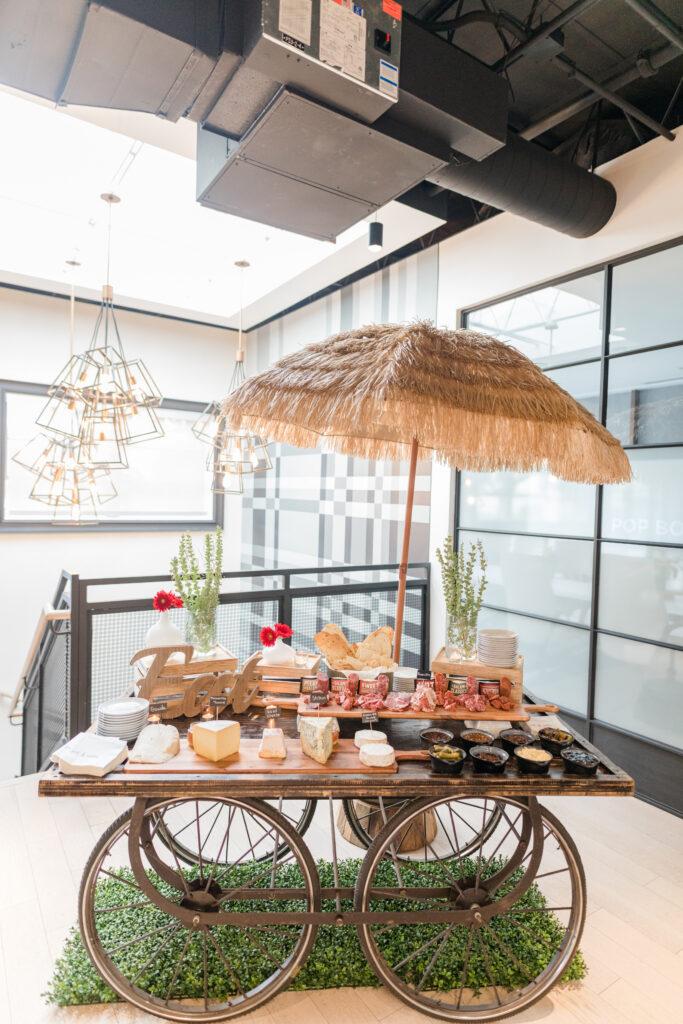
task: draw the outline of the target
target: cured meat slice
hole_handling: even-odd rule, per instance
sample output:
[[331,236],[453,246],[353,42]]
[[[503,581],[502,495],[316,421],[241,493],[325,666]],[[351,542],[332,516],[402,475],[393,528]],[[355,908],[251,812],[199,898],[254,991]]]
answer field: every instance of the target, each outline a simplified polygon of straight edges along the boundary
[[447,710],[464,707],[465,695],[460,695],[447,691],[444,695],[444,708]]
[[397,712],[407,711],[411,704],[411,695],[397,692],[390,692],[384,699],[385,707],[389,710]]
[[435,691],[431,682],[425,681],[418,681],[417,687],[411,699],[411,708],[416,711],[423,712],[427,712],[435,710],[437,706],[437,700]]
[[384,709],[384,700],[380,694],[366,694],[358,698],[359,706],[366,711],[378,711]]
[[484,712],[486,710],[487,704],[486,698],[478,694],[468,694],[464,696],[463,701],[465,708],[471,712],[478,713]]

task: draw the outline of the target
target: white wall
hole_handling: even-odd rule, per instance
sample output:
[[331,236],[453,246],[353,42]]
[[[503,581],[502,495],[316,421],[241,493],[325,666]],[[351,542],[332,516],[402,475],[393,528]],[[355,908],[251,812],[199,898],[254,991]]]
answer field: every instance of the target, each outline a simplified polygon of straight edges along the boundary
[[[4,669],[0,691],[13,690],[41,608],[52,597],[61,569],[87,577],[166,573],[179,538],[175,532],[64,533],[52,531],[48,523],[43,533],[0,533],[0,661]],[[235,351],[236,332],[131,312],[121,312],[117,316],[126,354],[142,357],[165,397],[205,402],[226,393]],[[66,362],[68,354],[68,301],[0,287],[0,379],[50,384]],[[9,727],[4,714],[6,703],[0,702],[0,780],[19,771],[21,729]],[[226,569],[239,567],[241,512],[232,499],[226,503]],[[97,310],[95,306],[77,303],[75,348],[78,352],[88,346]]]
[[[615,185],[618,198],[615,212],[609,223],[598,234],[586,239],[574,239],[510,214],[499,215],[441,243],[439,255],[438,324],[454,328],[458,310],[493,300],[515,290],[527,288],[603,261],[613,259],[683,235],[683,130],[679,130],[676,141],[670,142],[659,138],[601,168],[600,173]],[[430,543],[431,556],[453,526],[448,517],[451,482],[451,472],[442,467],[433,474]],[[444,611],[440,580],[436,571],[433,576],[431,610],[431,643],[434,654],[443,643]]]

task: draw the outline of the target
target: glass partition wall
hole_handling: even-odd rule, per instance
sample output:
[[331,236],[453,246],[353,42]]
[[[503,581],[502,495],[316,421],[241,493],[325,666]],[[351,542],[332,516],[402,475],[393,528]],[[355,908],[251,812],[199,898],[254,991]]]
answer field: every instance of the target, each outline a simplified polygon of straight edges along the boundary
[[456,474],[456,543],[482,539],[489,562],[489,586],[480,624],[516,629],[526,658],[525,677],[528,692],[560,704],[566,719],[633,771],[641,796],[683,813],[683,404],[683,244],[679,241],[464,313],[462,324],[496,336],[524,352],[608,427],[626,447],[635,477],[629,485],[594,487],[567,483],[545,474]]

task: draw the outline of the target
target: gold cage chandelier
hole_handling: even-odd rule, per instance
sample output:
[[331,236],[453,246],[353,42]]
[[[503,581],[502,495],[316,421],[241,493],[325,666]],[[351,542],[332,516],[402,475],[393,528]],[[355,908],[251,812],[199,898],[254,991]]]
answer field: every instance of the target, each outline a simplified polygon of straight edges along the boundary
[[[110,476],[110,470],[128,468],[127,446],[164,435],[155,409],[161,404],[161,394],[142,360],[126,358],[113,304],[113,290],[110,280],[111,234],[111,208],[121,200],[111,192],[100,196],[108,205],[106,281],[90,344],[86,351],[74,355],[74,288],[72,283],[70,309],[70,353],[68,362],[48,390],[48,399],[35,421],[42,431],[12,458],[37,476],[30,498],[56,507],[54,521],[97,521],[97,507],[115,497],[117,493]],[[72,510],[68,517],[62,511],[65,506]],[[73,267],[77,261],[66,261]]]
[[[35,481],[29,495],[31,499],[50,506],[53,510],[52,522],[76,525],[88,522],[97,522],[97,507],[117,497],[117,492],[108,470],[79,462],[79,445],[77,437],[68,437],[64,432],[52,431],[47,427],[30,439],[24,447],[12,456],[13,461],[33,474]],[[73,359],[75,310],[75,290],[72,278],[69,305],[69,359]],[[64,423],[77,420],[78,408],[75,399]],[[72,270],[81,264],[74,260],[66,260],[67,264]]]
[[[211,446],[207,461],[207,468],[212,474],[214,491],[230,494],[241,494],[244,490],[244,475],[267,471],[273,467],[268,450],[268,441],[261,436],[242,430],[234,430],[228,427],[225,417],[221,412],[222,402],[213,401],[206,408],[192,428],[194,434],[201,441]],[[250,264],[244,259],[234,262],[240,272],[240,299],[238,345],[228,395],[232,394],[246,379],[244,364],[245,353],[243,329],[243,272]]]

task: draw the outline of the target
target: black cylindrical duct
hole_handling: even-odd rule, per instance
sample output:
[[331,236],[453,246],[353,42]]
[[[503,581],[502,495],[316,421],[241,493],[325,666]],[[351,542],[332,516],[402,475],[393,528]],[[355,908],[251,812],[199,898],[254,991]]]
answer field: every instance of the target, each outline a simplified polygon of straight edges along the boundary
[[429,175],[428,180],[442,187],[504,211],[513,213],[577,238],[589,237],[600,230],[610,219],[616,205],[616,192],[611,183],[543,149],[539,146],[510,134],[506,145],[480,162],[452,163]]

